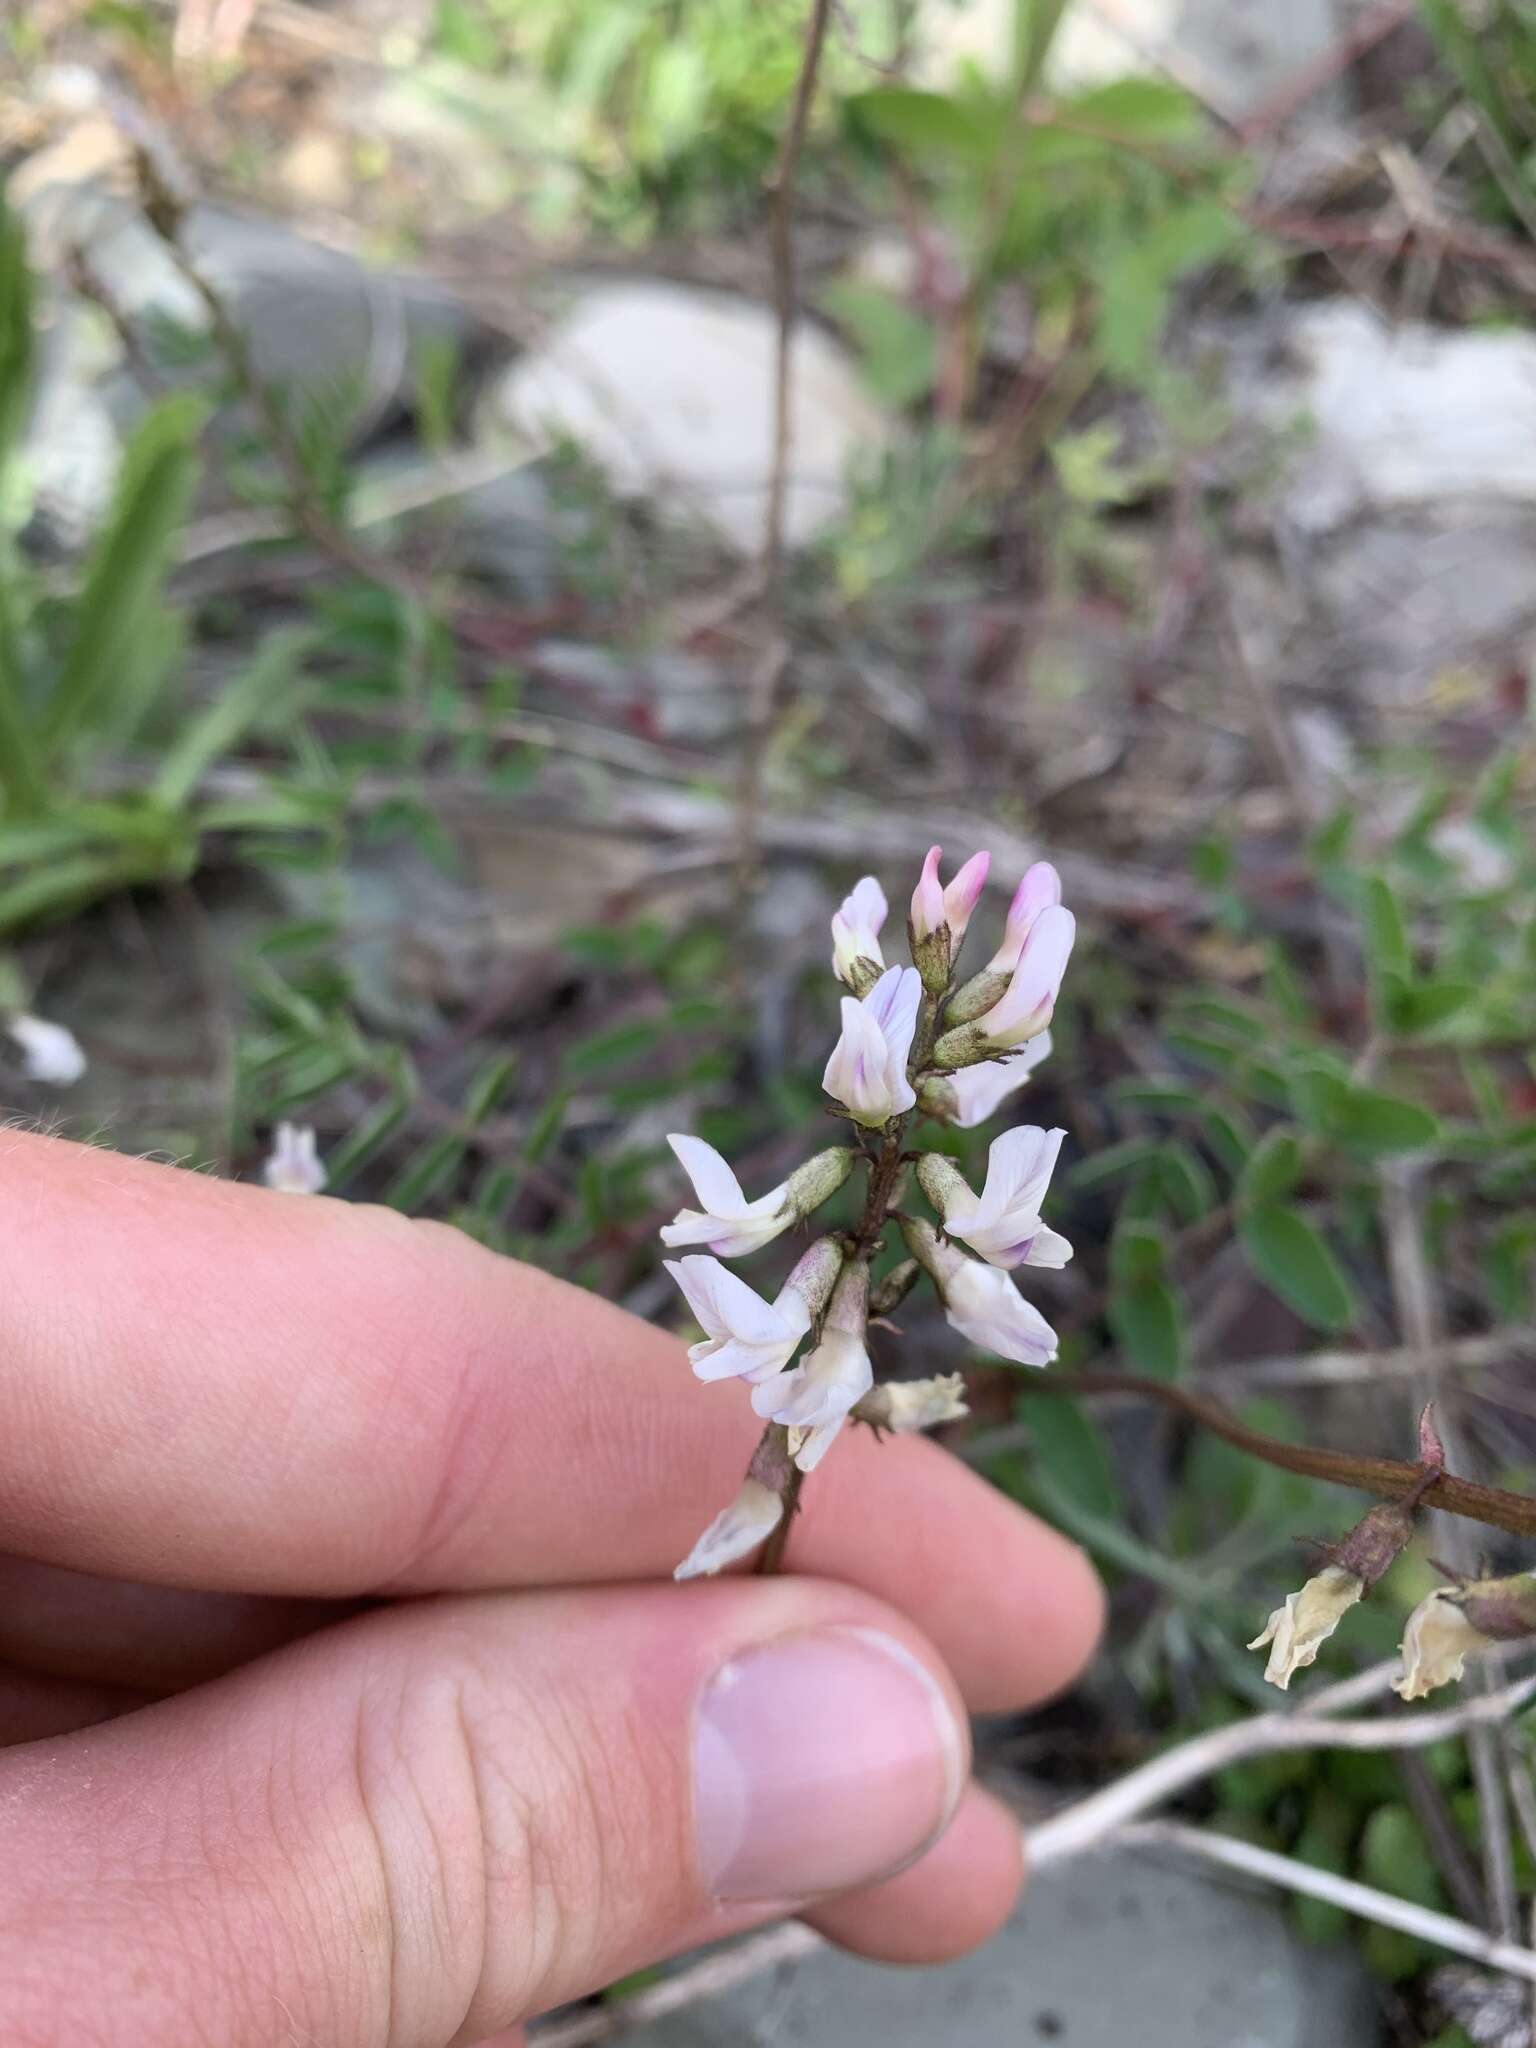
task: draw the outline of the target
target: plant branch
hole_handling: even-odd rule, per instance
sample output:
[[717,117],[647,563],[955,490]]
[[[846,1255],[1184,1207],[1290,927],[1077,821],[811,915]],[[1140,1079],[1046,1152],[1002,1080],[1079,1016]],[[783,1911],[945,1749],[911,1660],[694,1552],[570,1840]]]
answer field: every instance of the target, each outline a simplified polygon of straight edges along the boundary
[[1423,1468],[1416,1463],[1288,1443],[1247,1427],[1211,1398],[1174,1384],[1142,1376],[1089,1372],[1046,1381],[1021,1377],[1017,1390],[1022,1394],[1127,1396],[1152,1400],[1174,1409],[1238,1449],[1277,1467],[1333,1484],[1350,1487],[1386,1500],[1401,1500],[1421,1487],[1424,1506],[1521,1536],[1536,1536],[1536,1499],[1443,1473],[1423,1489]]
[[[791,391],[797,288],[794,234],[797,177],[832,9],[832,0],[811,0],[800,66],[787,122],[768,186],[770,201],[769,236],[776,321],[771,454],[760,570],[762,601],[772,621],[781,605],[785,553],[784,528],[792,434]],[[736,790],[736,850],[734,892],[738,927],[742,925],[755,886],[763,779],[789,663],[789,647],[776,623],[749,681],[747,713]]]
[[1146,1849],[1170,1848],[1292,1892],[1323,1900],[1355,1915],[1408,1934],[1427,1943],[1536,1983],[1536,1951],[1511,1941],[1493,1938],[1463,1921],[1295,1859],[1185,1823],[1160,1821],[1137,1824],[1123,1830],[1107,1845]]
[[1036,1868],[1082,1851],[1122,1829],[1126,1823],[1217,1771],[1257,1756],[1295,1750],[1331,1748],[1374,1752],[1417,1748],[1482,1727],[1501,1724],[1536,1693],[1536,1672],[1500,1690],[1435,1711],[1402,1713],[1360,1721],[1342,1721],[1331,1717],[1345,1705],[1387,1692],[1399,1667],[1389,1661],[1316,1698],[1307,1709],[1272,1712],[1201,1734],[1155,1758],[1030,1829],[1026,1835],[1031,1865]]

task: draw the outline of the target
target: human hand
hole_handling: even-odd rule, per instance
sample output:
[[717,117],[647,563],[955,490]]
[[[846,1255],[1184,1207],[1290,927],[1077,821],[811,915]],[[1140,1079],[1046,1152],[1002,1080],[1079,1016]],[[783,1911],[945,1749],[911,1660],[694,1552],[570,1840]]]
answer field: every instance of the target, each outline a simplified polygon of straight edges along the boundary
[[1090,1651],[1101,1619],[1098,1586],[1080,1554],[928,1443],[851,1433],[819,1476],[790,1544],[795,1577],[662,1584],[711,1504],[733,1491],[758,1427],[747,1405],[699,1388],[667,1335],[444,1228],[321,1198],[280,1196],[15,1131],[0,1146],[6,1222],[0,1302],[0,1867],[0,2038],[11,2047],[428,2048],[519,2039],[517,2023],[673,1952],[793,1911],[857,1953],[937,1961],[982,1940],[1010,1910],[1022,1871],[1017,1823],[968,1777],[964,1711],[1025,1708],[1069,1681]]

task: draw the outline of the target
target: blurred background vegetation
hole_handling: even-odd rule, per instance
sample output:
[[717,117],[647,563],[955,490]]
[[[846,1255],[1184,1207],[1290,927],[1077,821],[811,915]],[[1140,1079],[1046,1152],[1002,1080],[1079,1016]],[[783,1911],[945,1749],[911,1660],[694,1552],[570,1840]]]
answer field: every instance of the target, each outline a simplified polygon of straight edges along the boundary
[[[249,1176],[280,1116],[315,1124],[334,1192],[436,1217],[654,1316],[675,1317],[654,1238],[678,1194],[662,1134],[696,1129],[763,1186],[824,1133],[819,1076],[834,1022],[825,918],[866,869],[901,903],[928,843],[991,848],[1001,891],[1040,853],[1062,868],[1081,946],[1026,1113],[1071,1133],[1051,1220],[1079,1249],[1043,1304],[1065,1335],[1058,1393],[1019,1404],[1009,1372],[981,1367],[953,1448],[1090,1547],[1113,1586],[1111,1647],[1074,1701],[995,1739],[998,1757],[1076,1783],[1264,1702],[1259,1662],[1239,1647],[1299,1574],[1296,1533],[1340,1534],[1357,1506],[1141,1410],[1071,1399],[1072,1372],[1105,1364],[1209,1387],[1272,1433],[1407,1455],[1416,1405],[1435,1394],[1464,1470],[1519,1486],[1536,1468],[1536,1061],[1535,777],[1528,676],[1536,483],[1510,450],[1536,423],[1507,409],[1536,289],[1536,26],[1518,0],[1347,9],[1328,36],[1245,61],[1193,34],[1094,43],[1096,11],[1033,0],[994,12],[860,0],[835,9],[793,191],[794,291],[820,353],[795,364],[814,400],[791,455],[845,449],[776,575],[759,561],[767,432],[732,479],[616,457],[526,396],[594,298],[659,285],[685,324],[727,303],[752,329],[725,410],[767,421],[775,288],[770,191],[804,45],[806,9],[774,0],[444,0],[418,7],[238,0],[35,0],[0,25],[0,994],[75,1030],[91,1066],[66,1094],[3,1071],[7,1106],[77,1136]],[[1518,1892],[1536,1890],[1531,1846],[1451,1744],[1420,1759],[1288,1756],[1242,1767],[1201,1797],[1226,1827],[1415,1898],[1487,1913],[1486,1830],[1512,1837]],[[1401,2041],[1462,2043],[1414,1942],[1378,1929],[1361,1936]],[[645,334],[598,366],[663,429],[720,361],[644,361]],[[1340,1669],[1387,1651],[1433,1570],[1416,1549],[1322,1659]],[[884,1369],[942,1370],[950,1342],[914,1314]],[[1335,1909],[1305,1906],[1308,1936],[1337,1933]],[[973,1168],[986,1134],[951,1134]]]

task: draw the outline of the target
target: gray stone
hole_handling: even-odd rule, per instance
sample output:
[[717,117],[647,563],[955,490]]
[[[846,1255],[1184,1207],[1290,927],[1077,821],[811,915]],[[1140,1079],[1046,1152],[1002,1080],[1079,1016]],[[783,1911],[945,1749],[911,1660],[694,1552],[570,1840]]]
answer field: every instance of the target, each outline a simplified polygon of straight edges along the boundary
[[814,2044],[814,2048],[1017,2048],[1059,2041],[1062,2048],[1370,2048],[1381,2036],[1374,1986],[1348,1950],[1304,1946],[1273,1897],[1205,1880],[1171,1863],[1119,1856],[1083,1858],[1036,1878],[1011,1925],[979,1954],[953,1965],[918,1971],[889,1969],[823,1951],[706,2004],[621,2036],[627,2048],[762,2048]]

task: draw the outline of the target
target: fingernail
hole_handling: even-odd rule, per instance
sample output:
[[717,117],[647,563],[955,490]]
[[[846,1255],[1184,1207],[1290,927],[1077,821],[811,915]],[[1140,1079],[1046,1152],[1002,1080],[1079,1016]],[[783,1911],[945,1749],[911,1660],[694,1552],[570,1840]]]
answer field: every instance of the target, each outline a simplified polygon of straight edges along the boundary
[[920,1853],[947,1825],[968,1770],[968,1738],[936,1680],[902,1644],[876,1630],[848,1626],[784,1638],[742,1654],[717,1672],[701,1700],[695,1731],[695,1823],[700,1867],[713,1895],[722,1900],[780,1900],[841,1890],[889,1875]]

